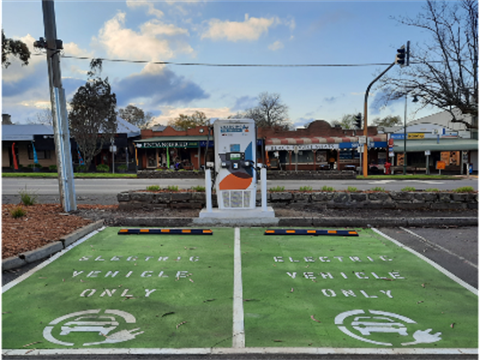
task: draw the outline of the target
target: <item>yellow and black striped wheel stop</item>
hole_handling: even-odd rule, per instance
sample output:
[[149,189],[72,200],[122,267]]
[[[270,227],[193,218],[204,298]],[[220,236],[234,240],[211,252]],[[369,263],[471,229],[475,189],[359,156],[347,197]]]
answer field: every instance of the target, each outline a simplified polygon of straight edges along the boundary
[[121,229],[118,231],[118,235],[141,235],[145,234],[156,235],[163,235],[161,234],[170,235],[213,235],[213,231],[210,229]]

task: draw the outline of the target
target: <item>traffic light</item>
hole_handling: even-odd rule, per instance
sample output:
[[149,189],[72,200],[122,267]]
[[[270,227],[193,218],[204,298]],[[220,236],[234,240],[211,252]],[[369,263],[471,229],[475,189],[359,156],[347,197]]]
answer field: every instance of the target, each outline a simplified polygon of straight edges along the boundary
[[356,128],[361,129],[362,129],[362,121],[361,114],[357,114],[359,115],[355,115],[355,124]]
[[403,67],[404,65],[405,67],[406,54],[405,45],[404,45],[399,49],[397,49],[397,53],[395,63],[398,64]]

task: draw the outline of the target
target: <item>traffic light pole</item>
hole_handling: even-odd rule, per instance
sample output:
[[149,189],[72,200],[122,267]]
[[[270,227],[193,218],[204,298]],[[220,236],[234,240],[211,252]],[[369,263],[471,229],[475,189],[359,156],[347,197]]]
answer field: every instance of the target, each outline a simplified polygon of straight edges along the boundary
[[54,6],[54,0],[42,0],[42,4],[47,52],[47,59],[49,79],[51,104],[52,110],[55,146],[58,174],[60,197],[64,212],[69,212],[77,209],[74,182],[73,168],[66,103],[65,91],[62,87],[60,65],[59,49],[57,47],[57,39]]
[[397,63],[394,62],[390,65],[378,76],[368,85],[365,95],[364,106],[364,130],[363,135],[364,133],[365,141],[363,155],[363,170],[362,168],[363,175],[366,179],[368,176],[368,128],[367,124],[368,118],[368,98],[370,90],[374,83],[377,81],[388,71]]

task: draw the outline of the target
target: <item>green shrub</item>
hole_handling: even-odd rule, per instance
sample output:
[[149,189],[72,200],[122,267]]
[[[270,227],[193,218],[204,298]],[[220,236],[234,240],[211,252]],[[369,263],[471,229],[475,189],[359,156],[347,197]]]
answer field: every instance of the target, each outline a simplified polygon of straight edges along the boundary
[[437,192],[441,191],[437,188],[429,188],[425,189],[425,192]]
[[110,167],[108,165],[104,164],[100,164],[96,166],[96,170],[97,172],[101,172],[106,173],[110,171]]
[[50,171],[57,171],[57,165],[50,165],[49,168]]
[[452,191],[459,193],[468,193],[475,192],[474,188],[470,186],[463,186],[465,187],[461,187],[454,190]]
[[356,192],[359,190],[355,187],[351,186],[350,185],[347,189],[348,192]]
[[371,191],[384,192],[385,192],[385,189],[381,187],[375,187],[371,189]]
[[87,170],[87,169],[86,165],[79,165],[77,168],[77,172],[86,172]]
[[9,210],[12,217],[16,219],[22,217],[26,215],[26,210],[21,206],[19,205]]
[[119,171],[126,171],[128,168],[128,166],[126,165],[119,165],[118,168]]
[[272,192],[281,192],[285,190],[285,187],[283,186],[275,186],[277,187],[270,188],[269,191]]
[[406,187],[400,190],[406,192],[411,192],[417,190],[413,187]]
[[302,192],[311,191],[313,190],[311,186],[303,186],[301,187],[300,187],[299,191],[304,191]]
[[205,192],[206,190],[207,189],[203,186],[193,186],[195,187],[191,187],[191,189],[197,192]]
[[327,185],[323,186],[321,190],[323,191],[332,192],[336,190],[332,187],[328,186],[325,186]]
[[175,185],[171,185],[173,186],[167,186],[167,190],[173,192],[177,192],[179,191],[179,187]]
[[35,193],[27,191],[27,186],[25,186],[25,190],[20,190],[19,193],[21,200],[22,203],[26,206],[34,205],[36,203],[37,199],[37,195]]
[[160,190],[160,186],[156,185],[149,185],[151,186],[147,186],[146,189],[148,191],[158,191]]
[[34,169],[32,168],[42,168],[42,167],[39,163],[35,163],[34,164],[30,164],[29,163],[28,168]]

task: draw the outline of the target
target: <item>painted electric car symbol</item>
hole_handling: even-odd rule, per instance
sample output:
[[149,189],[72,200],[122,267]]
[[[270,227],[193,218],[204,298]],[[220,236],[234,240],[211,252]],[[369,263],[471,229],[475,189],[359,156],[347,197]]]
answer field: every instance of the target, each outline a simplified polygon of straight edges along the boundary
[[[74,321],[68,322],[61,326],[61,330],[60,335],[67,335],[73,332],[98,332],[99,334],[108,335],[108,333],[115,329],[119,324],[115,319],[115,317],[109,316],[81,316]],[[100,319],[108,319],[111,321],[105,321]],[[88,321],[84,320],[91,319]]]
[[98,337],[99,341],[83,343],[83,346],[90,346],[104,344],[112,344],[132,340],[144,333],[140,328],[128,329],[122,329],[122,327],[129,326],[129,324],[135,324],[136,320],[134,316],[124,311],[112,309],[107,309],[101,315],[101,309],[94,309],[71,313],[60,317],[50,322],[45,328],[43,332],[44,338],[52,343],[64,346],[71,346],[80,345],[73,342],[76,338],[75,333],[95,333]]
[[409,328],[418,323],[407,317],[393,313],[374,310],[368,310],[366,311],[358,309],[344,312],[336,316],[335,323],[342,332],[357,340],[377,345],[389,346],[393,346],[391,342],[378,341],[388,338],[388,334],[397,334],[401,336],[412,336],[414,341],[406,342],[402,342],[400,346],[407,346],[437,342],[441,340],[441,332],[432,333],[432,329],[419,330],[408,332]]
[[[382,317],[378,316],[368,317],[362,316],[360,317],[355,317],[351,324],[354,329],[359,331],[363,335],[369,336],[372,333],[398,333],[399,335],[408,336],[407,329],[404,324],[396,322],[388,317]],[[365,321],[370,320],[372,321]]]

